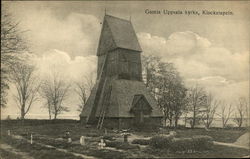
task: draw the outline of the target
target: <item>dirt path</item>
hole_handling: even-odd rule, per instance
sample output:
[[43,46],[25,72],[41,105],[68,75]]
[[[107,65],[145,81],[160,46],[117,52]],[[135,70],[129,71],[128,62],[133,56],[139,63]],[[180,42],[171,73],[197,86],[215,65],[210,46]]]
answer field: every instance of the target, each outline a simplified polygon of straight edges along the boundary
[[239,148],[241,148],[245,149],[250,150],[249,145],[249,136],[250,136],[249,132],[248,132],[244,134],[238,138],[236,142],[232,143],[215,142],[213,143],[216,145],[220,145],[232,147]]
[[[44,147],[51,148],[52,148],[58,151],[68,153],[78,157],[81,157],[85,159],[97,159],[97,158],[93,156],[89,156],[82,154],[72,152],[68,151],[65,149],[58,148],[53,146],[40,143],[36,142],[36,144],[37,144]],[[17,135],[13,135],[11,136],[17,139],[22,139],[28,141],[26,142],[30,142],[30,141],[26,139],[21,136]]]
[[233,144],[242,146],[246,147],[249,147],[250,143],[249,139],[250,141],[250,133],[248,132],[239,137],[235,143]]
[[33,157],[29,156],[29,154],[25,152],[21,152],[20,150],[16,149],[11,146],[7,144],[1,143],[0,145],[0,149],[1,149],[8,152],[12,153],[19,156],[23,159],[35,159]]
[[249,150],[249,147],[238,145],[237,145],[233,143],[228,143],[218,142],[214,141],[213,143],[216,145],[228,146],[229,147],[241,148]]

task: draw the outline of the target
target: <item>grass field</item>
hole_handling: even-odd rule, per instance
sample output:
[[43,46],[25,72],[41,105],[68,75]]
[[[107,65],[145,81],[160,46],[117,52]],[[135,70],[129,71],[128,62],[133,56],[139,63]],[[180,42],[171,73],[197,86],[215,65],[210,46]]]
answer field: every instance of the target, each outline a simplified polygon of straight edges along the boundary
[[[117,149],[113,148],[107,149],[98,149],[98,143],[103,135],[105,137],[104,131],[93,128],[86,128],[75,121],[65,122],[51,122],[48,124],[41,122],[38,124],[34,124],[35,122],[22,123],[14,122],[2,122],[1,127],[1,142],[9,145],[16,149],[18,149],[23,152],[27,152],[31,156],[36,159],[48,158],[59,159],[65,158],[70,159],[76,159],[81,158],[68,153],[59,152],[54,148],[46,148],[36,143],[39,143],[49,145],[75,153],[87,155],[96,158],[144,158],[148,157],[152,158],[157,157],[167,158],[168,157],[188,158],[199,157],[197,158],[206,157],[215,158],[228,157],[240,157],[249,155],[249,151],[245,149],[234,148],[222,146],[214,145],[208,151],[185,153],[173,153],[162,150],[153,149],[149,146],[140,147],[136,146],[125,145],[125,148],[121,147]],[[231,143],[235,142],[241,135],[249,130],[243,129],[224,129],[214,128],[207,131],[204,129],[199,128],[195,129],[183,128],[174,130],[177,132],[177,137],[191,137],[195,135],[207,135],[212,137],[215,141]],[[150,137],[158,134],[162,132],[156,130],[152,132],[139,132],[131,131],[132,134],[141,136]],[[114,140],[122,140],[122,135],[119,133],[111,130],[107,130],[108,133],[107,138],[111,138]],[[65,131],[70,131],[73,143],[69,144],[65,141],[57,140],[65,135]],[[17,158],[17,154],[14,154],[1,150],[1,157],[4,159],[8,159]],[[10,130],[11,134],[23,136],[24,139],[17,139],[6,135],[8,130]],[[82,147],[79,143],[80,136],[86,136],[86,145]],[[31,145],[26,139],[30,140],[30,134],[33,133],[34,144]],[[165,132],[172,131],[172,129],[167,130]]]

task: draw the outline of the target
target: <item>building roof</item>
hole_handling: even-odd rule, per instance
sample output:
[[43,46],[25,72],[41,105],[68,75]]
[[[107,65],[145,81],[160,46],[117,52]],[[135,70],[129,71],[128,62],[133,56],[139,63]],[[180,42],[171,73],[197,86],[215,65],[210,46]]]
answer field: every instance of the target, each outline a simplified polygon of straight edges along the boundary
[[[131,22],[127,20],[108,15],[105,15],[101,34],[97,53],[97,56],[104,54],[107,51],[114,50],[112,49],[120,48],[132,50],[136,51],[141,52],[142,50],[140,46],[135,32]],[[106,45],[107,42],[104,41],[109,41],[109,43],[114,43],[112,44]]]
[[[157,105],[156,101],[146,88],[146,87],[143,82],[139,81],[137,81],[118,79],[120,80],[116,80],[112,81],[112,88],[109,108],[107,109],[107,113],[105,117],[134,117],[134,114],[130,112],[131,108],[133,107],[133,103],[134,97],[138,95],[139,94],[143,95],[149,104],[152,108],[152,111],[150,115],[152,117],[161,117],[163,116],[162,112],[158,106]],[[101,106],[99,104],[96,113],[96,117],[98,117],[100,113],[101,109],[100,110]]]

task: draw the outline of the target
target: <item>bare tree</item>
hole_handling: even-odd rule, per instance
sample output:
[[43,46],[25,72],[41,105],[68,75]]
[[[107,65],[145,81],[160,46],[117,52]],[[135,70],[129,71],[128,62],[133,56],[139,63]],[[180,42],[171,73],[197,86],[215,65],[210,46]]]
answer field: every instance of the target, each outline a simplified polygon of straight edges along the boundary
[[209,93],[206,99],[205,106],[205,108],[202,113],[202,120],[206,128],[208,129],[212,123],[213,122],[215,113],[217,108],[219,104],[219,101],[218,101],[214,99],[213,98],[212,94],[210,93]]
[[[221,117],[222,121],[222,127],[225,128],[228,122],[228,121],[230,118],[233,111],[232,106],[232,104],[228,105],[230,106],[228,108],[227,106],[223,101],[221,108],[221,112],[216,114]],[[229,109],[226,109],[227,108]]]
[[17,103],[19,108],[21,112],[21,119],[24,119],[26,114],[27,114],[31,107],[33,103],[37,100],[38,100],[37,95],[39,87],[39,85],[36,78],[34,73],[35,69],[35,66],[27,64],[27,61],[24,62],[17,62],[12,64],[12,66],[10,66],[10,74],[9,76],[11,81],[14,85],[16,89],[17,93],[17,95],[14,95],[14,98]]
[[197,117],[201,114],[202,110],[203,106],[204,107],[206,100],[206,91],[205,93],[204,88],[200,87],[197,84],[196,86],[190,89],[188,94],[188,98],[190,110],[193,114],[191,122],[191,128],[194,128],[198,119]]
[[89,75],[91,76],[83,76],[80,81],[76,82],[75,83],[76,88],[74,89],[79,98],[80,103],[79,103],[77,111],[80,112],[81,112],[83,108],[86,103],[89,96],[94,85],[94,80],[95,80],[93,76],[93,74]]
[[50,89],[48,87],[47,83],[46,83],[43,81],[41,85],[41,87],[39,91],[40,96],[45,99],[45,104],[43,105],[46,109],[47,108],[49,114],[49,118],[51,121],[52,117],[52,100],[50,94],[51,96]]
[[9,70],[12,63],[18,61],[18,59],[15,55],[20,54],[28,50],[27,47],[26,43],[22,35],[24,31],[20,31],[19,28],[19,23],[14,20],[12,16],[8,13],[4,7],[2,7],[3,9],[1,13],[1,107],[5,107],[7,102],[7,91],[9,88],[9,83],[8,85],[9,80],[8,75]]
[[240,129],[241,125],[242,127],[243,121],[247,112],[247,106],[248,104],[246,98],[242,97],[241,98],[240,97],[237,105],[235,114],[233,120],[238,126]]
[[66,83],[63,79],[58,73],[54,72],[53,71],[51,78],[49,78],[43,81],[41,85],[41,89],[40,93],[43,99],[44,98],[46,101],[46,106],[47,106],[50,117],[51,119],[51,114],[55,115],[54,116],[54,119],[56,119],[58,115],[64,112],[68,112],[69,111],[68,107],[64,105],[64,101],[67,99],[69,91],[70,85]]

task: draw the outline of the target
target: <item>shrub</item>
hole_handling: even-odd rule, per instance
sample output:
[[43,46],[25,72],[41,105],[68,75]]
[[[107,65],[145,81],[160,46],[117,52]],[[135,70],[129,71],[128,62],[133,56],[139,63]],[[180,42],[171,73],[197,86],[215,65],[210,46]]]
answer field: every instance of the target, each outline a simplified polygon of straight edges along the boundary
[[198,150],[206,150],[210,148],[213,144],[212,140],[213,141],[212,137],[208,136],[198,135],[191,138],[174,138],[170,135],[171,136],[155,136],[150,139],[150,146],[160,149],[166,149],[170,150],[174,152],[179,151]]
[[209,136],[201,135],[196,135],[198,136],[193,136],[192,138],[193,142],[193,146],[195,150],[206,150],[210,148],[213,144],[213,138]]
[[99,133],[87,133],[86,136],[89,137],[100,137],[102,135]]
[[131,149],[139,149],[139,146],[137,145],[132,145],[128,143],[116,141],[112,141],[110,142],[106,142],[106,146],[111,147],[113,147],[119,149],[126,149],[124,150]]
[[149,145],[150,144],[150,140],[146,139],[134,139],[132,142],[132,144],[136,144],[145,145]]
[[104,149],[93,149],[86,154],[100,158],[114,159],[121,158],[125,158],[127,157],[127,153],[125,152],[121,152],[112,150]]
[[116,139],[114,139],[115,135],[114,135],[108,134],[110,135],[105,135],[104,134],[103,139],[113,141]]
[[206,150],[210,148],[213,144],[212,143],[212,138],[209,136],[198,135],[191,138],[174,138],[171,145],[170,150],[175,152],[178,151],[198,150]]
[[150,146],[155,147],[153,148],[158,148],[162,149],[164,148],[168,149],[171,145],[173,137],[171,136],[153,136],[150,140]]
[[193,142],[192,138],[174,138],[172,141],[172,143],[170,147],[170,150],[175,152],[178,151],[185,151],[190,150],[194,148],[193,146]]

